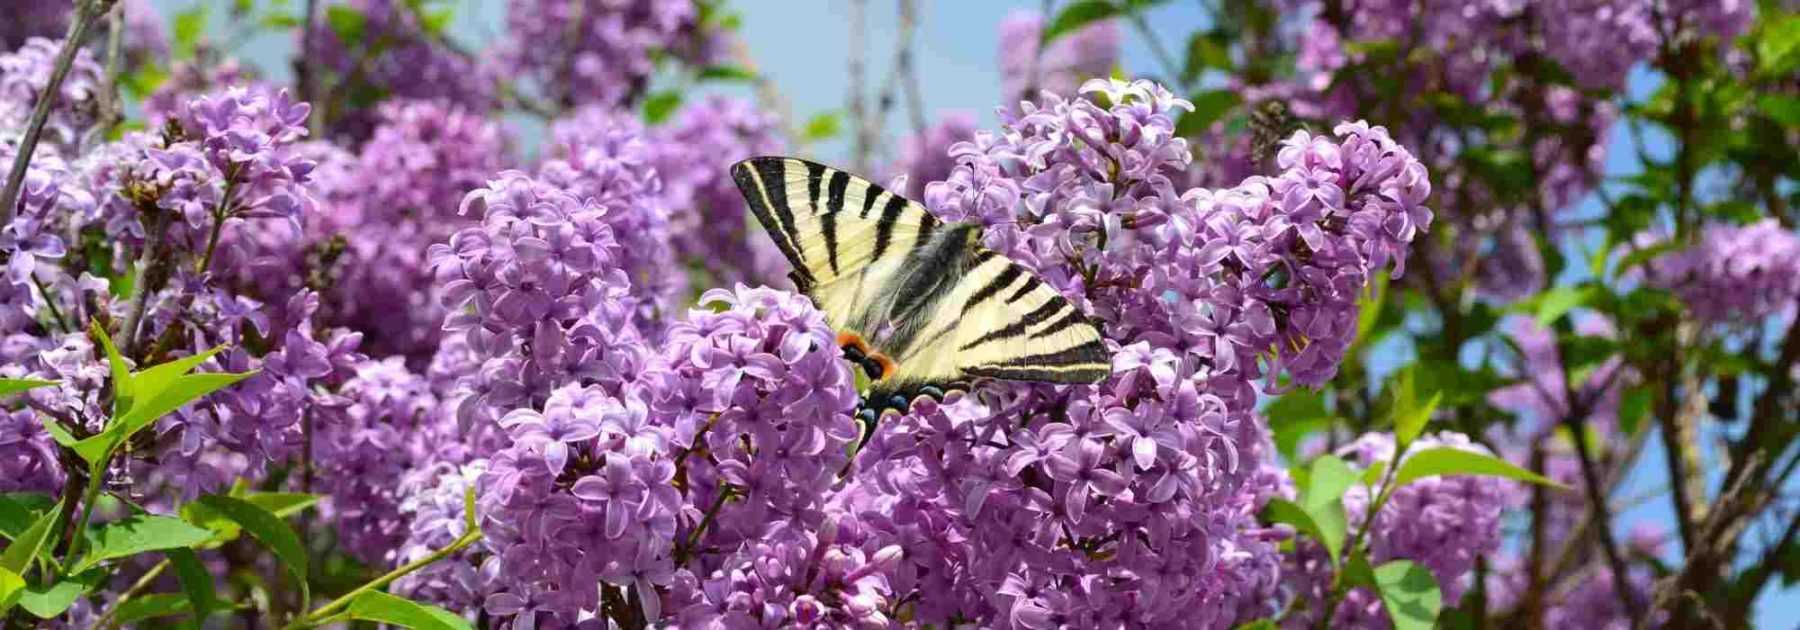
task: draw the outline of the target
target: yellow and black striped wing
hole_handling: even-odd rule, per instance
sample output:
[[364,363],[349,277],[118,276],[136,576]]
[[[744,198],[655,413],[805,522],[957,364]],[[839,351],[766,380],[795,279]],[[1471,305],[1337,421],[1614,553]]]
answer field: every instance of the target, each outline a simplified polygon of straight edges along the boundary
[[795,269],[791,277],[824,313],[843,343],[867,344],[857,350],[892,362],[870,389],[873,395],[909,394],[927,386],[950,389],[980,378],[1083,384],[1103,380],[1110,372],[1110,358],[1097,328],[1073,305],[1023,266],[979,245],[978,226],[941,223],[922,206],[862,178],[813,162],[793,158],[757,157],[733,165],[732,174],[753,213]]
[[984,248],[975,247],[971,260],[976,262],[961,275],[949,298],[940,302],[922,337],[928,340],[899,360],[900,371],[895,380],[935,383],[983,378],[1058,383],[1094,383],[1110,375],[1110,357],[1097,327],[1073,304],[1018,263]]
[[902,266],[907,254],[939,226],[938,220],[920,205],[863,178],[810,161],[780,157],[756,157],[735,164],[730,171],[754,215],[795,269],[791,276],[799,289],[813,297],[832,325],[840,330]]

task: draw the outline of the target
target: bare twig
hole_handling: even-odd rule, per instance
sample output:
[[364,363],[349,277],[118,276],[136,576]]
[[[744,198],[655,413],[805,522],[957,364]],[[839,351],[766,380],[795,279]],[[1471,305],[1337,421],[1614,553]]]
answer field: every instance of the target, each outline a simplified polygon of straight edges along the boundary
[[31,158],[61,87],[92,24],[100,14],[111,7],[113,0],[81,0],[54,64],[48,81],[29,118],[3,189],[0,189],[0,229],[6,227],[13,218],[21,189]]
[[858,172],[867,174],[873,142],[873,128],[866,101],[866,48],[868,44],[867,0],[853,0],[850,4],[851,35],[853,39],[849,45],[848,58],[848,70],[849,90],[847,106],[852,132],[852,167]]
[[103,82],[98,94],[99,103],[99,119],[96,129],[100,134],[108,134],[121,119],[123,114],[121,102],[118,92],[118,81],[120,73],[124,27],[123,11],[125,6],[121,3],[114,5],[108,13],[109,26]]
[[918,8],[916,0],[899,0],[900,32],[898,39],[896,59],[896,72],[904,87],[908,108],[909,118],[914,136],[923,139],[927,124],[921,87],[914,64],[913,46],[918,24]]
[[[300,85],[300,92],[308,103],[318,106],[320,102],[318,68],[313,51],[313,42],[315,38],[315,30],[318,20],[318,0],[306,0],[301,45],[301,57],[296,66],[296,72]],[[324,116],[313,116],[308,120],[312,137],[320,137],[323,132]]]

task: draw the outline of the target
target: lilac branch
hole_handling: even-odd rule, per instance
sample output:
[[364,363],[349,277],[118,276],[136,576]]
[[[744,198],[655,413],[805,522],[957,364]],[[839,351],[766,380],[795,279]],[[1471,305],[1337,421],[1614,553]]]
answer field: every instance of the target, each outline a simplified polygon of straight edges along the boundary
[[0,191],[0,229],[4,229],[11,221],[14,215],[23,181],[29,167],[30,160],[64,80],[70,71],[77,53],[92,24],[99,15],[110,8],[114,0],[81,0],[54,64],[48,82],[35,105],[26,127],[4,186]]

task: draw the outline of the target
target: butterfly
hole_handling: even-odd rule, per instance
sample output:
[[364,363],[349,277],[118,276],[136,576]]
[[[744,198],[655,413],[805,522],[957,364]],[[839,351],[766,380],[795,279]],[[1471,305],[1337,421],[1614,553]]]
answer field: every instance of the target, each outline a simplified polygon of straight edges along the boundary
[[1056,383],[1095,383],[1109,377],[1111,360],[1098,328],[1073,304],[1025,267],[981,245],[979,225],[941,222],[923,206],[861,177],[808,160],[785,157],[755,157],[732,165],[731,174],[750,209],[794,269],[788,277],[823,312],[846,359],[862,368],[871,379],[857,417],[869,427],[885,412],[905,413],[912,399],[925,396],[941,400],[947,392],[965,391],[982,379]]

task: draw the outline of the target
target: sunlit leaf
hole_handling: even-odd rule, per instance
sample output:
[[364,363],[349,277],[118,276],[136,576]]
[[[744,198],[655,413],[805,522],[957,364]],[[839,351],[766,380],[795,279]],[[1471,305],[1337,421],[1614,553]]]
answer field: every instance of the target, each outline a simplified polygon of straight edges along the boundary
[[20,576],[28,576],[28,567],[43,548],[52,547],[60,540],[60,533],[55,526],[63,504],[59,501],[55,506],[45,512],[24,532],[14,539],[0,555],[0,567]]
[[5,396],[41,387],[55,385],[57,382],[32,379],[0,378],[0,396]]
[[379,622],[417,630],[468,630],[473,627],[461,617],[437,606],[419,603],[400,597],[377,591],[361,593],[347,608],[352,619]]
[[1049,25],[1042,33],[1040,39],[1040,47],[1046,46],[1057,39],[1095,22],[1120,15],[1122,9],[1116,3],[1100,0],[1079,0],[1063,7],[1051,21]]
[[1497,477],[1561,488],[1560,484],[1531,471],[1490,455],[1453,447],[1435,447],[1410,453],[1401,464],[1395,479],[1395,489],[1421,478],[1444,475],[1468,475]]
[[92,546],[72,571],[79,572],[110,559],[126,557],[149,551],[184,548],[199,544],[212,538],[212,532],[193,525],[181,519],[167,516],[139,514],[103,525],[94,533]]
[[196,502],[232,521],[271,550],[305,590],[308,571],[308,558],[304,545],[291,527],[270,511],[240,498],[218,495],[207,495],[199,498]]
[[1393,560],[1373,569],[1373,581],[1396,630],[1428,630],[1433,628],[1442,607],[1442,597],[1436,579],[1429,570],[1422,566],[1407,560]]

